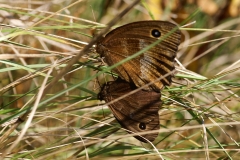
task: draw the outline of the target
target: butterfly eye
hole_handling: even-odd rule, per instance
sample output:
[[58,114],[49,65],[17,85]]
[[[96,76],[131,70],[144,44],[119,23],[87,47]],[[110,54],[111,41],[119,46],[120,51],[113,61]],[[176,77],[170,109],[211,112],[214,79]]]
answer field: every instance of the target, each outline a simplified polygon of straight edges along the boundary
[[151,35],[156,38],[159,38],[161,36],[161,32],[157,29],[153,29],[151,32]]
[[139,122],[139,127],[141,130],[145,130],[146,128],[146,124],[141,122],[140,124]]

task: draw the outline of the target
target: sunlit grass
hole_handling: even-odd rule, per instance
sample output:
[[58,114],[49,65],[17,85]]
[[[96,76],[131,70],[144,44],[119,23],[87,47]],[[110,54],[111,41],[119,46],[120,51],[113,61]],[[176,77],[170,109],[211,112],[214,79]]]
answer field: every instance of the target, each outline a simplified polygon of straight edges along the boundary
[[[1,135],[0,142],[1,154],[13,159],[21,158],[34,159],[88,159],[110,158],[114,157],[130,159],[159,159],[159,154],[167,159],[176,159],[180,157],[189,158],[223,158],[234,159],[239,156],[238,152],[239,138],[238,127],[239,115],[239,66],[239,36],[237,38],[240,18],[229,17],[220,21],[214,21],[209,14],[201,12],[196,14],[190,21],[197,21],[192,25],[186,27],[196,29],[182,29],[183,39],[177,55],[178,62],[176,73],[171,86],[164,88],[162,95],[163,105],[159,111],[161,127],[158,138],[151,144],[142,144],[121,128],[103,101],[96,100],[100,85],[112,79],[113,75],[103,63],[93,48],[73,65],[70,71],[51,88],[36,106],[36,111],[30,124],[26,124],[33,109],[41,88],[49,70],[53,69],[47,80],[47,84],[73,59],[92,38],[101,29],[122,10],[130,4],[122,2],[124,4],[105,4],[104,1],[92,0],[78,3],[60,12],[59,10],[73,3],[67,2],[49,3],[46,10],[37,11],[37,7],[43,7],[45,2],[41,1],[37,4],[31,4],[31,8],[21,2],[14,4],[5,1],[6,6],[0,6],[0,11],[4,11],[5,16],[1,21],[1,44],[0,78],[1,108],[0,113]],[[150,19],[159,19],[148,6],[146,9],[143,5],[139,5],[134,8],[121,20],[114,27],[134,21]],[[169,21],[175,14],[180,16],[175,20],[179,23],[183,22],[185,17],[180,10],[176,13],[171,12],[171,8],[166,8],[164,18]],[[195,4],[187,4],[181,7],[189,17],[199,7]],[[26,134],[17,142],[17,138],[25,127],[27,127]],[[94,16],[96,17],[96,21],[104,24],[95,23]],[[14,142],[18,143],[12,147]],[[146,1],[146,5],[151,5]],[[226,30],[234,31],[233,33]],[[211,29],[215,29],[214,33]]]

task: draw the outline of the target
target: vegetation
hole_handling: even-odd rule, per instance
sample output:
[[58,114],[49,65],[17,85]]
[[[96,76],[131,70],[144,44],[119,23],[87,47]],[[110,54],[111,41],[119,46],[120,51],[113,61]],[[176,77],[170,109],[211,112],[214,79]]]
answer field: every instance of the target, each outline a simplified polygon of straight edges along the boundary
[[[161,0],[157,1],[143,0],[132,8],[121,19],[117,19],[117,15],[131,5],[133,1],[123,0],[97,0],[55,1],[48,0],[28,1],[3,1],[0,5],[1,36],[0,41],[1,50],[0,59],[0,130],[0,152],[2,158],[19,159],[112,159],[112,157],[124,159],[176,159],[180,157],[187,159],[236,159],[239,155],[240,134],[239,136],[240,86],[239,56],[240,48],[239,32],[240,24],[240,2],[236,0],[228,1],[209,0],[206,4],[203,0],[191,1],[169,1]],[[99,101],[97,95],[102,84],[113,79],[114,75],[94,50],[93,45],[83,54],[83,48],[92,43],[93,37],[105,29],[107,24],[112,20],[117,21],[112,28],[135,21],[152,19],[171,21],[179,24],[183,37],[177,55],[176,72],[172,85],[162,90],[162,97],[163,105],[159,112],[161,127],[158,138],[151,144],[141,143],[121,128],[106,105],[104,101]]]

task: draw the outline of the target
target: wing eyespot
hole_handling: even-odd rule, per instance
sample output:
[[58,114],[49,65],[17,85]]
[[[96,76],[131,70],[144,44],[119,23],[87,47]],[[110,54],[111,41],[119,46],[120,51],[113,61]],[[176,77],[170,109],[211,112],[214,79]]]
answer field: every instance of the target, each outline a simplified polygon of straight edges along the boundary
[[141,122],[140,124],[139,122],[139,127],[141,130],[145,130],[146,128],[146,124]]
[[156,37],[154,38],[159,38],[161,36],[161,32],[157,29],[153,29],[152,31],[151,29],[151,36]]

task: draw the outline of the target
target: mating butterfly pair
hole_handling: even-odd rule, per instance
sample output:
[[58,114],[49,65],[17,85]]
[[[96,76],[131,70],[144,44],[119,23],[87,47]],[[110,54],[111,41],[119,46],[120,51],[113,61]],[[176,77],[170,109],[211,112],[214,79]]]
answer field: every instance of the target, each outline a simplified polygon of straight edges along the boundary
[[139,56],[128,61],[113,69],[113,71],[119,75],[119,78],[115,81],[104,84],[98,96],[100,100],[105,100],[107,103],[122,96],[127,94],[132,91],[147,84],[151,83],[151,84],[136,92],[110,104],[109,107],[116,118],[123,128],[127,129],[131,133],[136,133],[135,138],[143,142],[147,142],[146,139],[153,142],[158,135],[159,134],[155,133],[140,135],[136,135],[139,133],[153,130],[157,130],[160,128],[158,111],[161,104],[160,96],[161,96],[160,90],[166,85],[170,85],[173,74],[171,73],[174,69],[174,59],[180,43],[181,35],[180,31],[176,28],[177,26],[169,22],[161,21],[141,21],[128,24],[115,29],[110,32],[102,39],[97,44],[96,51],[102,56],[108,65],[112,65],[138,52],[159,40],[160,42]]

